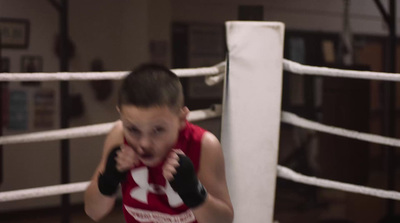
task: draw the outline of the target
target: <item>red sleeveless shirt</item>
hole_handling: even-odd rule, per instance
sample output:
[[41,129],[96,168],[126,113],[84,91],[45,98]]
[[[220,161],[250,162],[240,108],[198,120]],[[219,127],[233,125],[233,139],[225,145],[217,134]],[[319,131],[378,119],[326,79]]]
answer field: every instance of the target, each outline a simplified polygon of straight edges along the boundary
[[[135,167],[128,173],[126,181],[121,184],[122,188],[123,202],[123,208],[125,219],[127,223],[169,223],[173,222],[186,223],[198,223],[190,209],[184,204],[179,196],[171,187],[162,174],[162,168],[163,162],[155,167],[148,167],[142,164]],[[201,148],[201,140],[205,130],[186,121],[186,127],[180,131],[177,142],[173,148],[180,149],[190,158],[197,173],[199,167]]]

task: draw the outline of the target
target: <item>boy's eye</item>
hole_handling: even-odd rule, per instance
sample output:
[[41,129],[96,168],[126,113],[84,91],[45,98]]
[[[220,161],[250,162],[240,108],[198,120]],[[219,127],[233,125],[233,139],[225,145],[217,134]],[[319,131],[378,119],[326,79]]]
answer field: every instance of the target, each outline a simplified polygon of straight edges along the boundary
[[158,134],[163,132],[166,130],[162,127],[158,127],[154,128],[153,132],[156,134]]
[[129,127],[127,128],[129,132],[136,134],[140,134],[140,130],[136,129],[138,128],[133,127]]

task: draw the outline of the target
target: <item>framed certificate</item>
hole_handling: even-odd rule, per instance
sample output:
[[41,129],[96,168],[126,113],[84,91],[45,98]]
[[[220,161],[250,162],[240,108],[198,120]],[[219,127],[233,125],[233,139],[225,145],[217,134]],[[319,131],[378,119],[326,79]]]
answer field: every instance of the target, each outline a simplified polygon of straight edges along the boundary
[[0,18],[0,36],[1,44],[2,48],[28,48],[29,40],[29,21],[25,19]]

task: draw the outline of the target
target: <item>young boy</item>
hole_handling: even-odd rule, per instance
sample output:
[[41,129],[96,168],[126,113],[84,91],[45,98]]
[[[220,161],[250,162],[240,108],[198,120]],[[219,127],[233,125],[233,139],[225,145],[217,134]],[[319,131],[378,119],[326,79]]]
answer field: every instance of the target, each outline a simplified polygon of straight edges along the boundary
[[93,220],[98,221],[111,211],[116,199],[115,195],[120,185],[122,190],[124,215],[127,223],[147,222],[214,223],[233,222],[233,209],[228,191],[225,175],[224,159],[220,143],[214,135],[207,131],[186,121],[189,110],[183,104],[184,99],[181,85],[177,76],[168,69],[161,66],[148,64],[141,66],[130,73],[124,80],[120,89],[117,109],[120,114],[120,119],[108,135],[104,143],[103,156],[85,193],[85,211]]

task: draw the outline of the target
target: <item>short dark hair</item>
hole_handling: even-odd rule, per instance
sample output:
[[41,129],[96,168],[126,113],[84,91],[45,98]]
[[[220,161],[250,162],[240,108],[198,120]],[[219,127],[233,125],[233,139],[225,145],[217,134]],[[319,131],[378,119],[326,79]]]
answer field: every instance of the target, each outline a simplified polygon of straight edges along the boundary
[[118,100],[118,108],[125,104],[126,105],[132,105],[146,108],[154,106],[167,106],[174,111],[178,111],[183,107],[184,101],[182,86],[178,76],[166,67],[156,64],[143,64],[132,71],[124,78],[119,91]]

